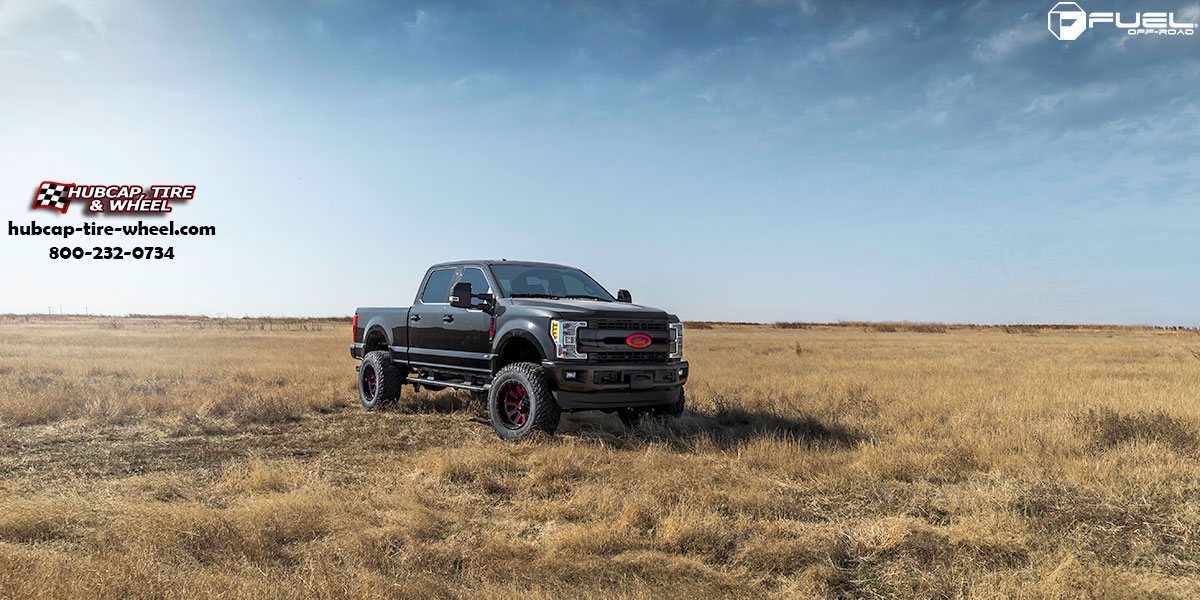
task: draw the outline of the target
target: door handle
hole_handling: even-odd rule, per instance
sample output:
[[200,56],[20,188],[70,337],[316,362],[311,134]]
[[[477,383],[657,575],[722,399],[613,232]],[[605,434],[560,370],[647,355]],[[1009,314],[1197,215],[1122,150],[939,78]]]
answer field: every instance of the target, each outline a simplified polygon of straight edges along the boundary
[[449,323],[453,322],[454,318],[452,315],[443,315],[442,319],[444,323]]
[[410,317],[410,321],[417,322],[421,319],[419,315],[411,315]]

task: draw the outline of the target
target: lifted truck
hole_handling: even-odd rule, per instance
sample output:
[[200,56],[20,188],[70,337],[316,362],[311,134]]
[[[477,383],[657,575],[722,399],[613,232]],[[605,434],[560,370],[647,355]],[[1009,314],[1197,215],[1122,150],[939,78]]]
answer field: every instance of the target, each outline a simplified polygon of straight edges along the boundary
[[633,304],[628,291],[620,290],[615,298],[583,271],[563,265],[499,260],[480,260],[436,264],[427,271],[411,308],[360,308],[355,311],[352,356],[362,361],[358,368],[358,387],[362,404],[368,411],[397,402],[404,384],[435,390],[454,388],[468,390],[486,401],[490,422],[501,439],[517,440],[536,430],[554,433],[562,411],[599,410],[617,413],[628,425],[649,414],[678,417],[683,412],[688,365],[683,359],[683,328],[678,318],[659,309]]

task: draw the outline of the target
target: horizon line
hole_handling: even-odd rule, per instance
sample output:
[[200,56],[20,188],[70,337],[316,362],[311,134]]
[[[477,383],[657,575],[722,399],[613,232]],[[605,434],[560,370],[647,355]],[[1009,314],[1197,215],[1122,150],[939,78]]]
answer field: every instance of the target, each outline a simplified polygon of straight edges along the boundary
[[[770,326],[782,329],[801,329],[807,327],[852,327],[895,326],[908,327],[924,325],[963,328],[975,327],[984,328],[1023,327],[1071,329],[1135,328],[1176,331],[1200,331],[1200,326],[1151,324],[1145,323],[1128,324],[1106,323],[1076,323],[1066,322],[1052,323],[1016,322],[1002,323],[888,320],[877,321],[865,320],[813,321],[792,320],[758,321],[707,320],[701,319],[692,320],[681,319],[684,324],[739,326]],[[167,319],[253,320],[302,320],[325,321],[352,320],[353,314],[341,316],[297,316],[245,315],[240,317],[171,313],[156,314],[142,313],[108,314],[102,313],[0,313],[0,320],[12,317],[73,318]]]

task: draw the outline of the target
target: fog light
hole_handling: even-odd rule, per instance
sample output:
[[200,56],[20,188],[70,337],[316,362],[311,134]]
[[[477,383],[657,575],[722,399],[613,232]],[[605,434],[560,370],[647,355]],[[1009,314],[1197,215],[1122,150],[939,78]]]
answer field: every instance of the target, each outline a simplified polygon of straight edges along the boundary
[[686,371],[688,371],[684,368],[679,368],[678,371],[678,377],[682,379],[686,376]]

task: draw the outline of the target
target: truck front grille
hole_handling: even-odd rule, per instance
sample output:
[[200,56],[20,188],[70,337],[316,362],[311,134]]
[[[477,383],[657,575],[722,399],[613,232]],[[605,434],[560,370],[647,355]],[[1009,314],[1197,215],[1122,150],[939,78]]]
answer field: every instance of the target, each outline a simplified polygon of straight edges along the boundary
[[[587,353],[594,362],[602,364],[664,364],[668,362],[667,343],[670,335],[667,320],[661,319],[600,318],[602,319],[588,319],[588,327],[579,330],[579,350]],[[653,346],[640,350],[633,349],[626,344],[627,337],[637,333],[649,335],[653,341]]]
[[597,352],[591,355],[596,363],[605,364],[664,364],[668,362],[668,353],[664,352]]
[[588,328],[602,330],[634,330],[644,332],[668,329],[668,324],[666,320],[644,319],[588,319]]

